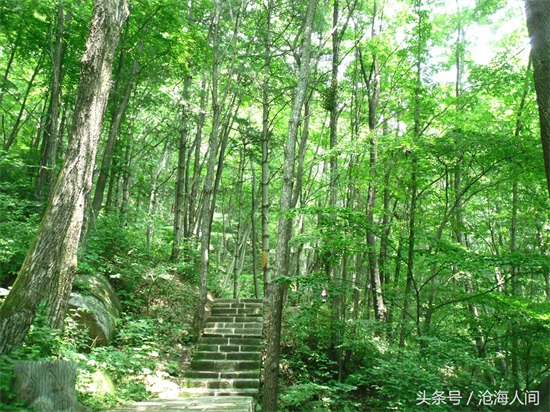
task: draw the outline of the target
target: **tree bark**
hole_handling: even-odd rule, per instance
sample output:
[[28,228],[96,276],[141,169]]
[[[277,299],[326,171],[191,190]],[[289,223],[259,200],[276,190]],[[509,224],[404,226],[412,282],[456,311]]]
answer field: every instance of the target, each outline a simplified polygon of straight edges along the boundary
[[82,61],[81,73],[71,131],[72,138],[67,155],[43,219],[13,287],[0,310],[0,354],[8,353],[22,344],[41,301],[46,301],[51,326],[57,328],[61,327],[65,315],[77,261],[77,248],[82,226],[86,198],[92,183],[92,176],[103,117],[108,96],[113,59],[121,28],[129,13],[126,0],[96,0],[90,31]]
[[[283,276],[288,272],[290,254],[288,244],[291,237],[293,218],[287,214],[292,207],[295,166],[295,153],[298,130],[302,108],[305,100],[310,70],[311,50],[311,38],[318,0],[309,0],[305,18],[304,31],[302,43],[299,75],[290,116],[285,152],[285,158],[283,172],[283,183],[281,191],[280,206],[281,215],[278,222],[278,227],[274,273],[274,280]],[[267,338],[264,380],[264,399],[263,408],[269,412],[277,412],[278,373],[279,369],[280,347],[283,301],[286,285],[282,282],[273,282],[267,295],[267,307],[266,334]]]
[[547,0],[525,0],[525,5],[527,21],[527,26],[531,43],[531,58],[533,65],[534,78],[540,121],[540,129],[544,160],[549,195],[550,197],[550,18],[550,2]]
[[17,396],[19,400],[24,402],[26,406],[34,410],[42,412],[67,412],[88,411],[89,409],[79,404],[76,397],[77,365],[75,361],[58,360],[54,361],[28,361],[16,362],[14,365],[14,373],[15,377],[12,389]]

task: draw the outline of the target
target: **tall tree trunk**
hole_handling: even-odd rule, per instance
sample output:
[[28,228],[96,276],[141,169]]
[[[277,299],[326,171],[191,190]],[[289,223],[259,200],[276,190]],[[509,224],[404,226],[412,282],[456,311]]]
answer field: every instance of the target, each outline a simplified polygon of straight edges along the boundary
[[[238,11],[233,21],[232,45],[232,52],[230,68],[226,75],[227,79],[221,100],[218,95],[219,81],[219,69],[220,51],[219,36],[220,26],[219,22],[221,14],[222,1],[218,0],[213,18],[212,29],[213,56],[212,81],[212,99],[213,115],[210,148],[207,167],[207,174],[205,180],[203,192],[203,203],[201,213],[201,255],[199,275],[199,296],[193,322],[193,329],[197,337],[203,327],[206,320],[205,315],[205,309],[208,285],[209,251],[212,225],[217,193],[220,183],[224,164],[223,159],[231,126],[240,106],[240,99],[235,106],[237,95],[233,93],[231,105],[226,103],[231,87],[236,65],[238,32],[240,20],[240,14],[245,2],[240,3]],[[228,107],[223,128],[220,128],[222,107]],[[218,167],[216,167],[216,159],[218,155],[219,150]]]
[[252,270],[253,274],[254,288],[255,298],[259,299],[260,295],[259,290],[259,285],[257,271],[257,235],[256,222],[257,196],[256,189],[257,185],[256,180],[256,174],[254,166],[254,160],[251,154],[250,159],[250,164],[252,177],[251,200],[251,232],[252,241],[251,239],[252,249]]
[[51,192],[54,186],[56,177],[55,168],[57,157],[57,145],[59,122],[59,113],[61,90],[63,53],[64,45],[63,39],[64,25],[64,10],[62,2],[58,8],[56,36],[55,46],[52,57],[52,72],[51,89],[47,119],[43,131],[43,137],[40,163],[35,191],[35,195],[39,198],[43,198],[47,189]]
[[162,172],[166,167],[168,160],[169,155],[168,146],[168,140],[166,140],[163,148],[160,160],[151,177],[151,189],[149,197],[149,201],[147,211],[147,218],[148,222],[146,230],[146,236],[147,248],[150,248],[151,246],[153,235],[153,222],[152,222],[158,195],[158,181],[160,176]]
[[[340,34],[338,27],[339,23],[339,0],[333,0],[332,29],[332,46],[331,79],[329,90],[326,97],[326,107],[329,111],[329,149],[331,154],[329,161],[329,196],[328,203],[335,214],[338,203],[338,155],[336,149],[338,142],[338,119],[339,115],[338,100],[338,70],[339,66]],[[326,256],[325,269],[326,273],[332,284],[331,289],[336,292],[330,294],[331,302],[330,345],[329,356],[341,366],[341,357],[337,348],[341,347],[340,325],[340,309],[342,298],[342,290],[340,265],[336,264],[336,260],[332,255],[336,252],[332,249]]]
[[200,245],[199,293],[193,321],[193,329],[196,336],[199,336],[201,330],[205,322],[205,308],[207,297],[208,283],[209,254],[211,231],[211,227],[214,205],[212,201],[217,157],[220,141],[219,131],[220,127],[221,108],[218,95],[219,73],[219,23],[221,12],[222,0],[216,0],[216,4],[212,24],[213,63],[212,70],[212,131],[211,129],[207,166],[207,171],[204,183],[201,216],[201,231],[200,236],[201,240]]
[[267,0],[266,21],[265,48],[264,70],[263,74],[264,78],[262,84],[262,168],[261,178],[262,196],[261,219],[262,243],[262,267],[263,277],[264,295],[267,293],[271,280],[269,260],[270,242],[269,225],[269,210],[270,206],[269,197],[269,135],[270,131],[269,124],[270,109],[269,96],[269,92],[271,71],[270,67],[271,61],[271,21],[273,9],[273,0]]
[[187,201],[185,202],[186,210],[183,214],[187,216],[187,226],[187,232],[183,233],[186,239],[190,239],[195,230],[199,220],[197,216],[199,212],[196,208],[198,194],[200,182],[200,178],[202,169],[201,158],[201,150],[202,134],[205,118],[207,99],[207,92],[209,88],[205,79],[200,86],[200,108],[197,123],[197,128],[193,145],[194,150],[193,171],[193,176],[190,190],[188,194]]
[[329,206],[336,207],[338,200],[338,155],[335,149],[338,143],[338,124],[339,110],[338,106],[339,102],[338,95],[338,79],[340,40],[341,40],[340,31],[338,30],[339,20],[339,0],[333,0],[332,37],[332,47],[331,82],[327,100],[330,115],[329,124],[329,145],[331,153],[330,160],[330,174],[329,197]]
[[[379,101],[380,89],[380,71],[378,59],[375,51],[372,55],[372,61],[369,74],[367,75],[361,50],[359,50],[362,77],[367,86],[368,102],[368,123],[370,135],[370,157],[369,164],[370,176],[367,197],[367,204],[366,213],[368,226],[366,236],[368,252],[368,264],[370,280],[370,290],[372,294],[374,312],[377,319],[385,323],[387,316],[387,311],[382,292],[382,285],[379,266],[376,251],[376,244],[374,228],[374,210],[376,201],[377,189],[377,156],[378,144],[376,134],[377,130],[377,113]],[[373,7],[373,18],[371,28],[371,39],[375,39],[378,35],[378,4],[375,0]]]
[[189,127],[189,113],[190,109],[189,100],[189,91],[192,79],[189,74],[185,79],[182,100],[182,124],[180,132],[178,155],[178,168],[175,195],[175,209],[173,229],[173,242],[171,256],[172,261],[177,262],[179,259],[181,240],[183,234],[184,212],[184,203],[186,191],[186,185],[187,155]]
[[[136,80],[137,73],[139,68],[137,60],[133,59],[131,73],[123,93],[122,99],[118,96],[121,76],[127,51],[122,50],[119,61],[117,77],[114,88],[114,95],[111,122],[109,132],[96,185],[93,199],[91,207],[91,212],[92,223],[98,216],[103,203],[104,193],[111,170],[117,140],[120,128],[130,101],[131,94]],[[139,49],[144,48],[141,42]]]
[[[283,170],[283,183],[281,191],[280,206],[281,215],[279,219],[274,270],[274,279],[284,276],[289,270],[289,249],[288,244],[291,237],[293,218],[286,213],[292,208],[295,162],[295,155],[296,143],[302,108],[305,100],[310,70],[311,52],[311,38],[318,0],[309,0],[305,20],[298,81],[295,90],[294,99],[290,115],[287,139],[285,147],[285,158]],[[278,377],[280,350],[283,299],[286,288],[285,284],[281,282],[273,282],[270,286],[267,296],[267,306],[266,335],[267,339],[264,381],[264,399],[263,408],[269,412],[277,412]]]
[[[416,292],[418,290],[414,276],[414,265],[415,233],[418,186],[417,178],[418,172],[418,157],[414,146],[412,152],[408,154],[411,159],[410,195],[409,220],[409,232],[407,262],[407,269],[402,316],[402,322],[399,341],[399,347],[403,347],[405,343],[406,327],[406,321],[409,316],[411,294],[413,286]],[[421,93],[422,81],[421,77],[423,45],[422,45],[424,36],[423,29],[423,15],[420,10],[420,2],[415,2],[415,6],[418,19],[418,34],[416,56],[416,80],[414,96],[414,138],[415,144],[421,133],[421,121],[420,117],[421,107]],[[416,320],[416,325],[419,336],[420,334],[420,304],[417,293],[416,300],[417,307]]]
[[16,140],[19,131],[22,124],[23,119],[23,115],[26,109],[27,101],[29,97],[34,84],[34,82],[42,67],[45,55],[41,54],[35,67],[35,69],[28,83],[19,111],[10,133],[4,146],[4,151],[8,152],[11,147]]
[[[516,322],[513,318],[510,323],[511,337],[511,343],[512,349],[510,354],[511,358],[511,375],[513,386],[516,391],[520,389],[520,372],[519,349],[519,330],[517,320]],[[518,193],[518,185],[515,180],[512,185],[512,215],[510,233],[510,251],[513,255],[517,250],[517,235]],[[512,264],[510,277],[511,275],[512,296],[517,297],[519,294],[518,268]]]
[[51,326],[57,328],[61,327],[67,308],[68,300],[76,267],[78,242],[82,226],[86,196],[91,187],[93,170],[102,121],[108,96],[113,59],[122,26],[129,13],[126,0],[95,0],[90,32],[82,62],[81,73],[71,130],[72,140],[46,212],[13,287],[0,310],[0,354],[4,354],[21,346],[41,301],[46,301]]
[[550,2],[547,0],[525,0],[525,5],[527,20],[527,26],[531,42],[531,55],[540,121],[541,138],[549,195],[550,197],[550,18]]
[[237,186],[238,195],[237,206],[238,221],[237,226],[237,231],[238,235],[235,241],[234,257],[235,265],[233,275],[233,298],[237,298],[238,292],[238,276],[239,274],[237,261],[238,262],[241,250],[241,238],[244,245],[246,238],[243,238],[243,213],[242,209],[244,175],[245,162],[244,145],[240,150],[240,155],[238,175]]
[[[512,382],[515,390],[520,390],[520,363],[519,359],[520,333],[517,320],[512,319],[510,323],[511,335],[511,368]],[[514,174],[512,185],[512,211],[510,233],[510,251],[513,255],[517,253],[517,238],[518,216],[519,207],[518,206],[518,184],[516,176]],[[514,135],[516,141],[520,141],[520,136],[522,128],[522,120],[529,86],[528,77],[531,66],[533,62],[531,58],[527,71],[522,97],[518,109],[515,126]],[[512,265],[510,274],[511,278],[512,294],[515,297],[519,295],[519,282],[518,277],[519,273],[519,269],[516,265]]]

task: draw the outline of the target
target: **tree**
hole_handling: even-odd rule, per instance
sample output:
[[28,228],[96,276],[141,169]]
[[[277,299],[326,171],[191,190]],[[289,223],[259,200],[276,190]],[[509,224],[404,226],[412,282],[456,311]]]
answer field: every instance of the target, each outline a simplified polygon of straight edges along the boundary
[[50,98],[46,124],[44,128],[42,145],[41,164],[39,169],[35,192],[39,198],[44,195],[46,188],[52,189],[55,183],[56,173],[55,167],[57,158],[58,132],[59,126],[60,99],[61,91],[63,55],[64,43],[63,38],[65,14],[62,2],[58,7],[57,20],[57,24],[55,40],[55,47],[51,57],[52,61],[52,74]]
[[277,397],[281,331],[283,300],[286,284],[282,279],[289,272],[289,250],[288,246],[292,233],[293,218],[288,214],[293,206],[293,190],[295,175],[295,156],[296,144],[302,109],[306,96],[310,68],[311,52],[311,39],[318,0],[310,0],[304,20],[304,30],[302,42],[299,74],[288,125],[288,131],[285,149],[285,157],[283,183],[280,200],[280,219],[279,217],[273,279],[267,297],[267,307],[268,313],[266,325],[266,334],[267,338],[265,368],[264,399],[263,408],[270,412],[277,412]]
[[188,169],[188,159],[187,152],[188,148],[189,122],[189,113],[190,109],[189,100],[189,91],[192,79],[191,75],[186,75],[184,82],[184,86],[182,98],[182,114],[178,153],[178,170],[176,182],[175,195],[174,231],[174,235],[171,256],[171,261],[178,261],[180,253],[181,242],[182,236],[185,232],[183,226],[185,222],[184,210],[185,206],[184,204],[186,192],[186,172]]
[[71,131],[71,143],[68,149],[65,161],[40,226],[13,287],[0,310],[0,353],[6,353],[20,346],[24,339],[41,302],[45,300],[51,327],[60,328],[63,322],[77,262],[77,251],[87,196],[91,188],[97,146],[108,96],[113,60],[122,26],[129,13],[126,0],[96,0],[86,49],[82,60],[81,73]]
[[525,0],[525,5],[527,20],[527,26],[529,33],[531,44],[531,58],[533,65],[533,71],[536,91],[540,122],[540,130],[549,195],[550,197],[550,20],[548,17],[550,14],[550,2],[546,0]]

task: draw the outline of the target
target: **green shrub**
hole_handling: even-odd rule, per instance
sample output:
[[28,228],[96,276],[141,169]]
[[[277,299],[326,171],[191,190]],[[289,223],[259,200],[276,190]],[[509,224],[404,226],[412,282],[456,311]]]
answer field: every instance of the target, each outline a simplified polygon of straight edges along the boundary
[[4,282],[10,283],[14,279],[22,264],[38,226],[38,207],[37,203],[18,197],[14,185],[9,185],[5,183],[0,184],[0,285]]

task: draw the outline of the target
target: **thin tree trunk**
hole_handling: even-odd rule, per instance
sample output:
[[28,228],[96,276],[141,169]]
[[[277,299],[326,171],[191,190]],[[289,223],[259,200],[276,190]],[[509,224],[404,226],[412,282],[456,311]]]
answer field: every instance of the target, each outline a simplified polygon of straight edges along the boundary
[[[16,39],[13,43],[11,51],[3,78],[3,84],[6,85],[8,84],[8,80],[11,69],[16,52],[20,44],[22,36],[23,30],[18,30]],[[3,102],[4,91],[7,89],[3,87],[0,90],[0,107]]]
[[251,155],[250,160],[252,178],[251,201],[251,217],[252,243],[252,270],[253,274],[254,288],[255,298],[259,299],[260,294],[259,289],[259,285],[257,271],[257,240],[256,217],[257,202],[256,199],[257,195],[256,190],[257,185],[256,180],[256,175],[254,165],[254,161]]
[[54,186],[56,177],[55,168],[57,157],[57,147],[59,119],[59,112],[61,91],[62,73],[63,54],[64,44],[63,40],[64,26],[64,11],[62,2],[59,6],[57,17],[57,26],[55,46],[52,58],[52,74],[51,89],[47,119],[44,128],[40,163],[35,190],[35,195],[39,198],[43,198],[47,189],[51,192]]
[[131,122],[130,121],[129,129],[130,133],[126,137],[126,143],[124,151],[124,167],[122,168],[122,172],[119,185],[121,185],[122,197],[120,204],[119,210],[121,215],[124,216],[128,210],[129,203],[130,197],[130,189],[132,174],[132,170],[130,164],[132,156],[133,144],[133,136],[131,130],[133,130]]
[[214,205],[212,201],[215,175],[215,169],[220,140],[219,136],[221,109],[218,96],[219,72],[219,24],[222,2],[221,0],[216,0],[216,4],[212,24],[212,50],[213,55],[212,78],[212,127],[210,138],[207,167],[207,172],[204,183],[201,216],[200,251],[201,251],[199,275],[199,293],[193,321],[193,328],[195,336],[199,336],[200,333],[206,320],[205,314],[208,286],[209,253],[211,232],[211,227]]
[[201,152],[202,134],[205,118],[207,99],[206,97],[208,88],[206,80],[204,80],[201,87],[200,109],[197,122],[197,129],[193,145],[194,151],[193,173],[193,177],[190,191],[186,203],[186,212],[184,212],[188,220],[187,227],[187,231],[184,235],[185,239],[190,239],[192,234],[195,233],[195,228],[198,224],[197,216],[200,211],[196,210],[196,206],[202,168],[201,161]]
[[80,236],[85,207],[85,198],[91,187],[93,170],[102,121],[108,96],[113,59],[122,26],[128,15],[127,0],[96,0],[90,32],[82,62],[81,73],[71,132],[72,138],[65,161],[44,217],[12,289],[0,310],[0,354],[7,353],[21,345],[29,329],[41,301],[46,301],[51,326],[57,328],[61,327],[67,308],[68,300],[76,267],[78,241]]
[[[520,390],[520,374],[519,349],[519,329],[516,321],[512,319],[510,328],[512,332],[511,341],[512,339],[511,364],[512,381],[515,390]],[[517,246],[518,206],[518,182],[514,175],[512,186],[512,214],[510,232],[510,252],[513,254],[517,253]],[[522,128],[522,119],[529,86],[528,81],[528,74],[530,70],[530,63],[527,69],[527,73],[521,101],[518,109],[514,133],[514,137],[519,141]],[[511,265],[511,279],[512,293],[514,297],[519,295],[519,285],[518,276],[519,268],[515,265]]]
[[[305,100],[310,70],[311,52],[311,37],[318,0],[310,0],[305,18],[304,31],[302,43],[299,75],[290,116],[287,139],[285,149],[285,158],[283,172],[283,183],[281,191],[280,206],[281,215],[279,219],[278,226],[276,253],[274,271],[274,279],[285,275],[289,268],[289,249],[288,244],[291,238],[293,218],[286,213],[292,208],[295,165],[295,155],[296,143],[302,108]],[[285,283],[271,283],[267,296],[266,343],[266,358],[265,363],[263,408],[268,412],[277,412],[278,377],[283,301],[286,288]]]
[[19,131],[23,118],[23,114],[26,108],[27,101],[35,81],[36,77],[39,73],[44,59],[45,54],[41,54],[38,61],[34,71],[28,83],[16,120],[12,128],[9,136],[4,146],[4,151],[7,153],[15,141]]
[[[235,248],[234,253],[235,263],[233,282],[233,298],[237,298],[238,290],[238,275],[239,275],[237,262],[238,262],[240,254],[240,241],[239,241],[242,237],[242,229],[243,217],[242,208],[244,173],[245,162],[244,153],[244,147],[242,147],[240,151],[240,156],[237,187],[238,193],[238,200],[237,204],[238,216],[238,220],[237,227],[238,237],[235,243]],[[247,239],[242,239],[245,241]]]
[[[92,205],[92,222],[97,218],[101,209],[107,182],[111,169],[117,140],[120,128],[129,103],[133,87],[135,83],[139,66],[135,59],[132,64],[132,71],[120,103],[117,95],[120,76],[119,73],[114,92],[115,94],[112,117],[109,132],[95,189]],[[121,55],[118,69],[121,73],[124,60],[125,52],[121,50]]]
[[262,87],[262,172],[261,176],[262,198],[261,218],[262,244],[262,264],[264,297],[267,292],[271,281],[269,258],[270,244],[269,223],[269,210],[270,206],[269,197],[269,132],[270,134],[269,123],[270,108],[269,99],[269,92],[271,71],[270,67],[271,61],[271,21],[273,9],[273,0],[267,0],[266,20],[265,49],[264,69]]
[[[338,28],[339,22],[339,0],[333,0],[332,29],[332,44],[331,81],[325,104],[329,111],[329,149],[331,154],[329,161],[329,195],[328,204],[333,210],[335,214],[338,203],[338,156],[336,149],[338,142],[338,119],[339,115],[338,82],[339,55],[340,45],[340,33]],[[339,292],[330,294],[331,302],[330,345],[329,356],[340,365],[342,361],[337,348],[341,346],[340,323],[340,311],[342,296],[342,287],[339,266],[333,256],[335,251],[331,250],[326,256],[325,266],[327,275],[332,284],[331,289]]]
[[178,169],[175,194],[175,209],[173,229],[173,242],[171,256],[171,261],[177,262],[179,259],[181,239],[184,232],[182,226],[184,222],[184,204],[186,188],[187,152],[188,145],[189,123],[189,91],[191,84],[192,77],[187,75],[184,83],[182,109],[182,126],[180,132],[178,155]]
[[158,186],[158,182],[160,175],[165,168],[168,161],[168,141],[166,141],[163,148],[160,161],[155,169],[151,178],[152,185],[149,197],[149,201],[147,210],[148,222],[146,232],[146,236],[147,248],[151,247],[152,238],[153,234],[153,225],[152,220],[157,202],[158,192],[157,194]]
[[[376,135],[377,123],[377,114],[380,92],[380,72],[378,58],[375,52],[372,55],[372,61],[369,75],[367,75],[361,50],[359,50],[362,77],[367,86],[368,100],[368,122],[370,134],[370,160],[369,165],[370,175],[367,198],[367,204],[366,213],[368,226],[366,237],[368,252],[368,260],[370,280],[370,288],[374,305],[373,304],[376,318],[384,323],[387,319],[387,311],[382,292],[382,285],[378,260],[376,254],[376,245],[374,229],[374,211],[376,200],[377,190],[376,186],[377,178],[377,139]],[[378,4],[375,0],[373,7],[373,18],[371,28],[371,38],[374,39],[378,34]]]

